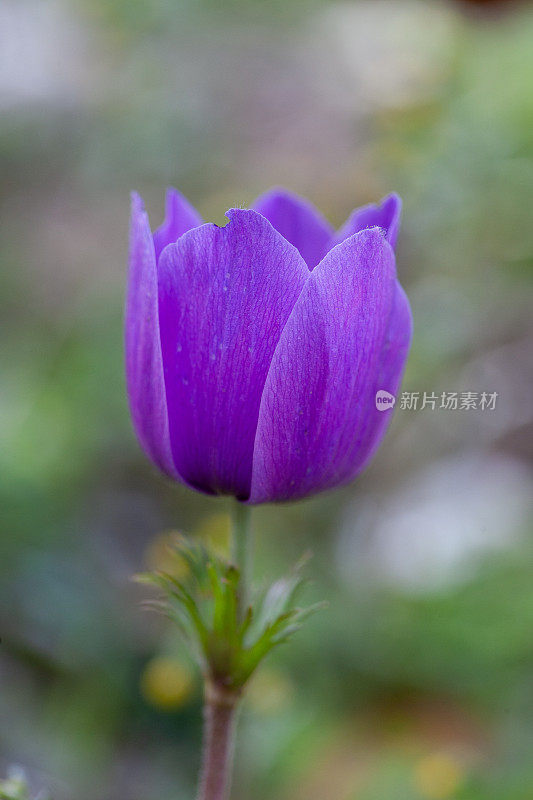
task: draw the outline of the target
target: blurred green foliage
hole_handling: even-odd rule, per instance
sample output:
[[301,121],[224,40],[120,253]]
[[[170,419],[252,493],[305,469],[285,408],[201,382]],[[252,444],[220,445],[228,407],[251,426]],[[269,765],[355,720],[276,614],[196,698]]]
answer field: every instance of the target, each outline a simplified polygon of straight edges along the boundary
[[[84,0],[40,4],[7,2],[4,27],[15,42],[20,75],[14,90],[1,83],[0,157],[5,176],[0,192],[2,330],[0,408],[0,769],[22,762],[35,786],[48,788],[56,800],[185,800],[193,796],[200,741],[200,694],[192,666],[169,628],[138,606],[145,596],[129,577],[148,566],[159,534],[172,528],[203,536],[227,505],[167,484],[144,459],[130,429],[122,370],[122,312],[127,240],[127,193],[135,187],[145,195],[154,227],[162,213],[164,184],[176,183],[210,220],[279,181],[312,198],[337,225],[358,205],[396,188],[405,198],[405,221],[398,255],[399,271],[415,310],[415,341],[404,384],[407,389],[469,389],[480,368],[490,387],[502,391],[502,410],[489,430],[472,418],[398,414],[382,452],[355,487],[292,507],[256,510],[257,582],[283,572],[310,546],[314,551],[309,602],[328,596],[331,608],[312,619],[288,647],[269,657],[244,710],[234,800],[251,796],[261,800],[439,800],[528,800],[533,794],[533,557],[527,531],[510,531],[508,547],[482,557],[462,579],[425,591],[385,580],[372,572],[351,581],[339,567],[339,544],[352,501],[385,496],[451,453],[478,452],[530,462],[532,439],[526,376],[533,339],[530,311],[533,241],[530,210],[533,187],[533,16],[529,6],[496,17],[463,16],[460,4],[403,2],[317,3]],[[350,536],[365,539],[365,519],[349,517]]]

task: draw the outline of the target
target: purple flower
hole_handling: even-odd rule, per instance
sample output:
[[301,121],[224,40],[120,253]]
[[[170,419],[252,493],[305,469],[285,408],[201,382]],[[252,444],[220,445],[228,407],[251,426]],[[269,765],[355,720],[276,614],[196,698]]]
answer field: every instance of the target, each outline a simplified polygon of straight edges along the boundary
[[411,339],[412,322],[408,300],[396,277],[394,248],[399,226],[401,200],[391,194],[380,203],[356,210],[337,233],[310,203],[283,190],[272,190],[258,199],[251,210],[228,210],[226,227],[205,224],[183,196],[171,188],[167,193],[165,222],[153,235],[140,196],[133,194],[130,243],[130,267],[126,314],[126,374],[131,413],[138,438],[149,457],[172,478],[207,494],[230,494],[250,503],[298,499],[351,481],[365,467],[383,437],[393,409],[377,410],[375,397],[378,390],[397,394]]

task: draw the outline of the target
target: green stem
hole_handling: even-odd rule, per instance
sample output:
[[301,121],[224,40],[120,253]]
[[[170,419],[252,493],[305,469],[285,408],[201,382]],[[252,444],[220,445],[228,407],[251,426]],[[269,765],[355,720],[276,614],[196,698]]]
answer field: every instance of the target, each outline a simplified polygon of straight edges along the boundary
[[252,541],[250,521],[251,513],[250,507],[235,501],[232,508],[232,530],[231,555],[234,565],[238,568],[240,576],[239,587],[239,600],[241,617],[245,613],[249,600],[249,591],[252,567]]

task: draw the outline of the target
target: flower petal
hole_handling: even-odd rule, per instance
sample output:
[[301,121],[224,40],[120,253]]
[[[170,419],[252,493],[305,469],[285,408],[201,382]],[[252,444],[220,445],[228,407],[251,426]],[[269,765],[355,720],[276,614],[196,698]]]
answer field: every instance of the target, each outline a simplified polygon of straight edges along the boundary
[[153,241],[148,218],[139,194],[133,193],[131,207],[129,269],[125,319],[125,347],[126,377],[129,402],[135,431],[144,450],[161,469],[173,477],[177,477],[171,453],[166,400],[159,333],[156,262]]
[[282,189],[273,189],[258,198],[253,205],[254,209],[268,219],[280,234],[298,249],[310,269],[314,268],[324,256],[329,248],[334,231],[327,221],[310,202]]
[[385,434],[392,417],[394,405],[381,410],[376,407],[376,393],[383,390],[396,398],[400,385],[411,342],[413,322],[409,301],[401,285],[396,280],[393,304],[385,341],[380,356],[380,366],[374,384],[370,400],[366,405],[366,410],[360,429],[357,456],[353,462],[351,472],[347,478],[346,482],[350,481],[365,468],[373,456]]
[[175,465],[189,484],[200,490],[213,493],[231,493],[243,498],[249,495],[254,441],[261,396],[268,369],[282,330],[309,275],[308,268],[296,249],[281,236],[264,217],[254,211],[234,209],[226,213],[230,221],[223,229],[209,223],[187,233],[163,251],[159,264],[159,311],[163,360],[169,412],[170,435]]
[[203,222],[202,218],[196,210],[181,193],[171,187],[166,191],[165,219],[161,226],[155,231],[153,235],[156,259],[157,261],[161,252],[167,245],[174,242],[182,235],[190,229],[200,226]]
[[367,228],[380,227],[386,232],[386,237],[393,248],[395,248],[400,225],[402,202],[400,197],[396,193],[391,193],[382,200],[380,204],[370,204],[355,210],[335,236],[333,244],[338,244],[354,234]]
[[373,393],[387,334],[395,290],[395,253],[376,227],[353,236],[329,252],[312,273],[290,316],[272,360],[262,397],[255,443],[250,503],[295,499],[347,482],[351,478],[358,463],[360,442],[365,430],[369,405],[375,402]]

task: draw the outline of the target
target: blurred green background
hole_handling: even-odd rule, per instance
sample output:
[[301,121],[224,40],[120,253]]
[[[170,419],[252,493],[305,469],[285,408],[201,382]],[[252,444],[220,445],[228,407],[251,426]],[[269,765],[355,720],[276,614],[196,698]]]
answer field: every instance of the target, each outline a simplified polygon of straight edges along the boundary
[[224,546],[227,504],[171,486],[142,455],[130,427],[123,380],[122,321],[130,189],[143,193],[154,228],[162,219],[165,185],[176,185],[209,220],[220,222],[227,207],[248,203],[266,188],[279,183],[308,196],[338,227],[353,208],[397,189],[405,201],[397,264],[413,306],[416,336],[403,387],[408,392],[498,392],[495,410],[398,409],[384,445],[365,474],[350,488],[292,506],[260,508],[255,512],[257,581],[283,573],[307,549],[314,551],[309,600],[329,598],[330,608],[313,618],[289,646],[273,655],[257,675],[242,714],[234,800],[529,800],[533,795],[533,542],[531,536],[533,221],[533,11],[530,5],[389,0],[342,2],[287,0],[3,0],[0,4],[1,319],[0,388],[0,776],[13,764],[23,765],[35,792],[47,788],[56,800],[186,800],[193,797],[200,745],[201,699],[199,678],[167,623],[139,608],[145,594],[129,577],[164,560],[168,531],[183,530]]

